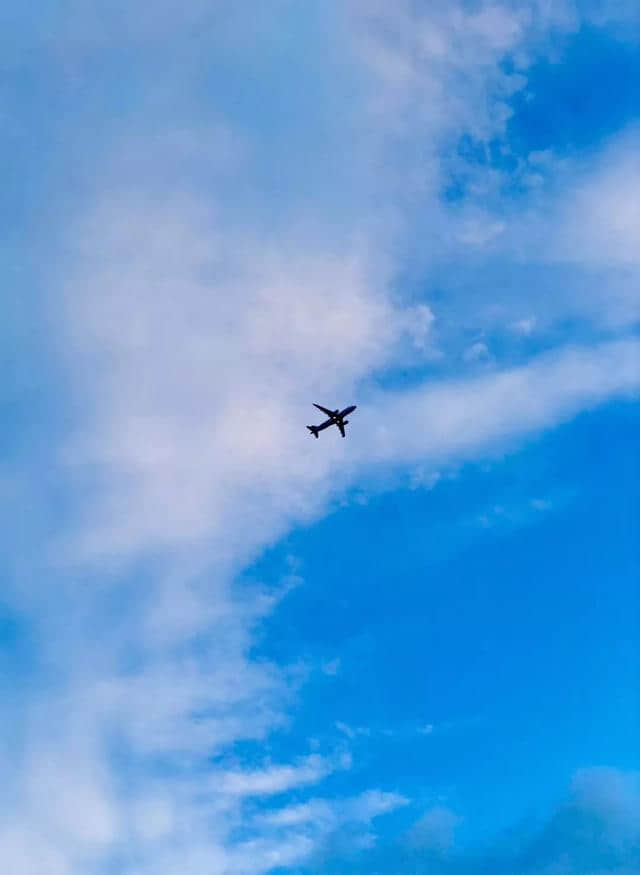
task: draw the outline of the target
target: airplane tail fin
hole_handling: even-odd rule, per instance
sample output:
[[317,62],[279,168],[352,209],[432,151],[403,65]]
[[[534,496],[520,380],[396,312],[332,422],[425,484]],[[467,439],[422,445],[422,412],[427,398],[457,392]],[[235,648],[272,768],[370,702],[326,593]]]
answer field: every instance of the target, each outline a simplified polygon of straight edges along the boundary
[[318,431],[317,427],[313,426],[307,426],[308,430],[317,438],[318,438]]

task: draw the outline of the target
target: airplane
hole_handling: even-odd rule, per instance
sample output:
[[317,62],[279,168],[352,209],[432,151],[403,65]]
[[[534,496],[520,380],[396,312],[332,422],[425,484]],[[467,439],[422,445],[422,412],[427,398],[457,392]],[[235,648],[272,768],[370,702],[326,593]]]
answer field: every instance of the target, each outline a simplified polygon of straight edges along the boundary
[[319,431],[323,430],[335,424],[338,428],[343,438],[345,437],[345,425],[349,423],[344,417],[350,414],[356,409],[356,405],[352,405],[340,411],[337,409],[331,410],[314,403],[313,405],[330,418],[318,426],[307,426],[307,429],[318,439]]

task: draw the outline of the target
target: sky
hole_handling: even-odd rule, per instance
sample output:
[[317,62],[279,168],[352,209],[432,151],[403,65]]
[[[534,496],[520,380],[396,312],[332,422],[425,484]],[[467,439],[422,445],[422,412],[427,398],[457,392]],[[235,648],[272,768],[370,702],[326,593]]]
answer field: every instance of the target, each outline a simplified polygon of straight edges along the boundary
[[[223,0],[39,0],[0,8],[1,225],[0,403],[4,422],[0,438],[0,858],[11,875],[398,875],[638,875],[640,871],[640,407],[640,13],[627,0],[432,0],[268,0],[260,4]],[[304,426],[321,421],[311,404],[356,406],[344,440],[331,428],[314,441]]]

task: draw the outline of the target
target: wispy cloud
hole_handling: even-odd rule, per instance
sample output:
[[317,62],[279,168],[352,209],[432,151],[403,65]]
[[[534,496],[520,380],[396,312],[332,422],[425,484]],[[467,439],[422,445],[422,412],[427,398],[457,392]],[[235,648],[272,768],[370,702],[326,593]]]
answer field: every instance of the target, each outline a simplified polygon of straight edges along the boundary
[[564,348],[541,356],[522,367],[503,371],[486,376],[431,385],[407,392],[375,397],[375,409],[385,409],[392,424],[401,421],[407,425],[399,432],[376,420],[375,413],[362,415],[367,427],[361,452],[363,459],[373,462],[414,461],[418,459],[461,458],[489,450],[491,445],[503,445],[531,431],[562,422],[579,412],[614,397],[631,397],[638,392],[640,347],[635,339],[629,339],[587,348]]
[[228,771],[223,773],[220,780],[220,788],[223,792],[238,796],[258,796],[276,794],[308,784],[317,783],[337,768],[348,768],[351,761],[349,756],[343,755],[334,762],[318,755],[312,755],[295,765],[273,766],[262,770],[246,771]]

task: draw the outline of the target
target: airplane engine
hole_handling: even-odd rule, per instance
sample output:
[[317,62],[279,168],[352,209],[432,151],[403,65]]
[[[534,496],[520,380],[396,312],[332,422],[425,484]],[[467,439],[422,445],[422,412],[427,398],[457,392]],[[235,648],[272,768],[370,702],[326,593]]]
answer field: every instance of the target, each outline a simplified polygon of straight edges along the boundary
[[349,423],[349,420],[344,420],[343,423],[343,425],[345,425]]

